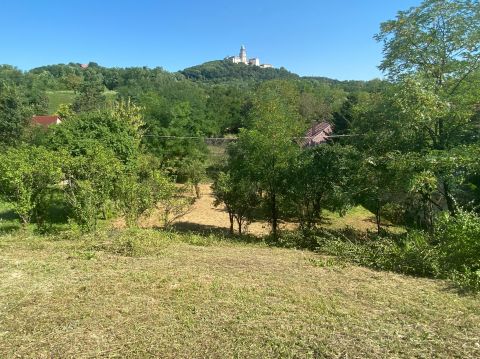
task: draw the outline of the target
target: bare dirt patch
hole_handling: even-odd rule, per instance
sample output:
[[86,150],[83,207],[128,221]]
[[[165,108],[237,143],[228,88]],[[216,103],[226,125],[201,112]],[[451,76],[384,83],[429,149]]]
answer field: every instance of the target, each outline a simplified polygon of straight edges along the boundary
[[[214,198],[212,193],[211,184],[200,184],[201,198],[195,200],[193,204],[185,214],[176,219],[173,223],[173,228],[183,231],[187,231],[206,233],[227,234],[229,230],[229,221],[228,214],[223,205],[216,207],[214,205]],[[376,231],[376,226],[374,220],[374,216],[367,210],[361,207],[357,207],[349,211],[345,216],[341,217],[337,214],[326,212],[323,227],[335,229],[341,229],[347,227],[351,227],[363,231]],[[161,212],[156,210],[140,221],[141,228],[160,228],[163,226]],[[259,237],[269,234],[271,228],[269,223],[264,221],[258,221],[250,224],[247,229],[246,233]],[[280,230],[293,230],[298,228],[298,224],[290,222],[280,222]],[[123,219],[119,218],[113,222],[113,228],[125,228],[125,223]],[[195,197],[193,189],[185,195]]]
[[[227,234],[229,230],[229,221],[228,214],[223,205],[216,207],[214,205],[214,198],[212,193],[211,184],[200,184],[201,198],[197,199],[185,214],[173,221],[173,228],[183,231],[190,231],[194,232]],[[161,212],[155,209],[151,214],[140,220],[140,228],[159,228],[163,227]],[[253,222],[248,227],[246,233],[260,237],[270,233],[270,225],[266,222]],[[125,228],[125,222],[123,218],[119,218],[112,222],[112,227],[119,229]],[[279,224],[281,229],[293,229],[297,228],[297,224],[284,222]],[[195,196],[193,188],[190,193],[185,194],[193,198]]]

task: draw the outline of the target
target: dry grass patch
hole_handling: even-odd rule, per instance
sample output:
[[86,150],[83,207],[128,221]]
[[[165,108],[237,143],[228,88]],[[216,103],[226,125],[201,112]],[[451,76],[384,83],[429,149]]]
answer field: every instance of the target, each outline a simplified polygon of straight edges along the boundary
[[211,358],[306,357],[347,357],[351,358],[378,357],[447,357],[472,358],[480,356],[480,303],[477,297],[462,296],[448,288],[446,282],[408,277],[345,265],[313,253],[219,240],[214,237],[187,236],[145,230],[104,232],[78,239],[0,237],[0,357],[114,357]]
[[[173,227],[178,230],[184,232],[227,234],[229,231],[229,219],[228,214],[222,205],[215,207],[211,184],[200,184],[201,199],[195,199],[193,204],[183,216],[181,216],[174,221]],[[343,229],[349,227],[362,231],[376,231],[375,217],[371,212],[360,206],[351,209],[344,217],[328,211],[324,211],[325,219],[322,226],[331,229]],[[247,229],[247,233],[254,236],[260,237],[268,235],[271,231],[271,227],[269,223],[265,221],[257,221],[250,224]],[[155,228],[162,227],[161,211],[154,211],[141,221],[140,226],[143,228]],[[283,230],[294,230],[298,228],[298,224],[290,222],[281,222],[279,227]],[[113,223],[113,228],[125,228],[124,220],[120,219]],[[192,191],[189,195],[193,198],[196,194]],[[397,229],[390,226],[390,230]]]

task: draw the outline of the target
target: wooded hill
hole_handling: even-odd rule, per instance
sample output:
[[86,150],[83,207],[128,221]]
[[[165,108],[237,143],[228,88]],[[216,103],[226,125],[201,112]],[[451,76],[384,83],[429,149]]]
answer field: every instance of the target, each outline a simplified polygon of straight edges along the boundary
[[283,67],[279,68],[261,68],[257,66],[251,66],[240,63],[241,64],[235,64],[229,61],[223,60],[217,60],[208,62],[179,71],[187,78],[196,81],[204,81],[216,83],[223,82],[227,82],[236,80],[247,81],[260,81],[278,79],[298,79],[300,76],[289,71]]

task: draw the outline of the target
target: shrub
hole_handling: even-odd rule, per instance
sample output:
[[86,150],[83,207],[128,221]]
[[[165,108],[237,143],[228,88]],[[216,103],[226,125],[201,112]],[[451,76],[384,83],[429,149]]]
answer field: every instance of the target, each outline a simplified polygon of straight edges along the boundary
[[392,271],[414,275],[432,276],[436,273],[436,264],[435,255],[430,251],[427,243],[423,241],[422,236],[413,238],[407,237],[400,242],[388,237],[384,238],[381,237],[364,241],[350,240],[343,236],[324,241],[319,250],[326,254],[338,256],[352,263],[376,269]]
[[466,267],[464,267],[463,271],[458,271],[454,270],[450,275],[450,279],[454,282],[460,287],[467,290],[474,292],[480,292],[480,270],[472,270]]
[[464,267],[474,271],[480,270],[480,219],[477,214],[460,211],[456,216],[452,216],[447,213],[441,215],[437,222],[435,230],[435,238],[438,243],[438,248],[442,257],[442,261],[445,271],[464,271]]
[[[422,231],[412,231],[400,236],[395,237],[390,234],[380,237],[369,237],[362,240],[344,234],[340,232],[335,233],[326,231],[317,232],[315,238],[319,251],[326,254],[338,256],[352,263],[382,270],[394,271],[405,274],[450,279],[456,283],[461,288],[474,291],[480,291],[480,219],[477,214],[460,211],[456,216],[442,214],[436,222],[434,234],[429,234]],[[297,243],[306,243],[301,241],[296,238]]]
[[36,221],[41,224],[45,216],[45,210],[48,206],[43,202],[50,197],[45,194],[52,191],[62,179],[62,174],[60,166],[60,155],[56,155],[42,147],[26,146],[16,148],[11,148],[0,154],[0,198],[12,203],[16,214],[20,217],[22,222],[26,225],[35,216]]

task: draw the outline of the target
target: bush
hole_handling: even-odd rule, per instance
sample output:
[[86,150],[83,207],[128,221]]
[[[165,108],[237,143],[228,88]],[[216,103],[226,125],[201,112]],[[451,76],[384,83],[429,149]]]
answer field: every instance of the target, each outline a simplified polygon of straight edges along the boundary
[[354,241],[341,237],[324,241],[319,250],[326,254],[339,256],[352,263],[378,269],[398,272],[412,275],[431,276],[435,276],[438,271],[438,265],[436,253],[425,237],[422,232],[416,232],[406,236],[400,240],[389,238],[382,238],[370,239],[366,241]]
[[454,270],[450,275],[450,279],[454,282],[460,287],[464,289],[469,290],[473,292],[480,292],[480,270],[474,271],[466,267],[462,271],[458,271]]
[[460,212],[455,216],[442,214],[436,223],[433,235],[420,231],[412,231],[403,235],[395,237],[391,234],[383,237],[371,237],[360,240],[347,236],[340,232],[335,233],[324,231],[316,233],[315,241],[318,245],[318,250],[325,254],[338,256],[352,263],[369,267],[376,269],[392,271],[406,274],[449,279],[455,282],[461,288],[474,291],[480,291],[480,218],[474,213]]
[[462,271],[465,267],[475,271],[480,270],[480,219],[477,214],[466,212],[459,212],[456,216],[452,216],[446,213],[441,216],[437,222],[435,230],[435,238],[438,243],[438,248],[442,257],[442,261],[445,271],[451,271],[455,270]]

